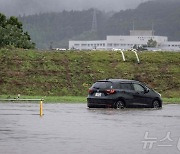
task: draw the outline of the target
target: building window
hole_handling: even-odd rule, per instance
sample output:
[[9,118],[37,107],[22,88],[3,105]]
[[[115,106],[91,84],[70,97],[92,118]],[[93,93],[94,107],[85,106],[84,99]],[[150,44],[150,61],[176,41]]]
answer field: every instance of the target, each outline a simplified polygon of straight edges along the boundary
[[114,46],[115,47],[119,46],[119,44],[115,43]]
[[112,47],[112,43],[108,43],[107,45],[111,47]]
[[75,44],[75,46],[79,46],[79,44]]

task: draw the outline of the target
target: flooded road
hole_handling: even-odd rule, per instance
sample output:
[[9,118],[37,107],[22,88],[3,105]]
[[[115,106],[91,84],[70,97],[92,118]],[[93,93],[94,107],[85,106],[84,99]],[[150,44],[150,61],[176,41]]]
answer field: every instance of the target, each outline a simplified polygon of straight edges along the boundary
[[108,109],[90,109],[86,108],[86,104],[44,104],[44,117],[39,117],[39,104],[29,103],[0,103],[0,154],[122,154],[141,154],[139,153],[148,154],[163,154],[165,153],[180,154],[180,105],[164,105],[161,110],[147,109],[126,109],[122,110]]

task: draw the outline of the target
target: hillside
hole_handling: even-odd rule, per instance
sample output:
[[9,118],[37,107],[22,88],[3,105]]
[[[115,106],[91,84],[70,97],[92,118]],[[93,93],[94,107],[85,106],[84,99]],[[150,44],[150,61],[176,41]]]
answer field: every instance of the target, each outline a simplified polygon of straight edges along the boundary
[[176,53],[168,52],[140,52],[139,55],[141,63],[137,64],[134,53],[128,52],[124,53],[128,62],[123,62],[119,52],[105,51],[98,51],[88,52],[84,51],[78,52],[73,51],[65,52],[44,52],[29,50],[25,50],[15,49],[11,50],[7,49],[0,49],[0,95],[16,95],[19,93],[23,95],[59,96],[67,95],[80,96],[86,96],[89,86],[96,80],[108,78],[123,78],[139,80],[146,83],[151,87],[155,88],[158,92],[162,93],[163,97],[179,97],[180,89],[180,52]]
[[115,14],[108,20],[106,30],[107,34],[115,34],[113,35],[122,34],[129,34],[129,30],[133,28],[133,21],[134,23],[134,28],[139,30],[143,30],[152,29],[152,25],[155,32],[155,35],[166,36],[168,36],[169,40],[174,41],[179,41],[180,39],[179,35],[180,33],[180,28],[179,30],[180,24],[180,1],[176,0],[169,1],[167,0],[158,0],[156,1],[150,1],[140,4],[136,9],[121,11]]
[[178,0],[166,1],[168,0],[158,0],[152,1],[145,2],[141,4],[135,9],[131,9],[118,12],[113,14],[100,11],[96,10],[97,20],[97,29],[96,33],[91,33],[92,22],[93,18],[93,9],[78,11],[65,11],[57,13],[45,13],[20,17],[19,16],[19,20],[22,21],[23,25],[25,31],[28,31],[32,39],[36,44],[37,48],[44,49],[49,49],[50,45],[54,47],[64,47],[68,48],[68,41],[74,39],[86,40],[97,39],[105,39],[106,35],[129,35],[129,30],[133,30],[133,21],[135,29],[145,30],[152,29],[152,24],[156,35],[162,35],[168,36],[170,40],[179,41],[180,39],[180,8],[180,1]]
[[[37,46],[37,48],[49,49],[49,48],[51,44],[55,47],[68,47],[68,43],[69,39],[79,39],[83,38],[88,39],[98,39],[98,37],[89,35],[89,33],[91,33],[92,22],[93,16],[93,9],[88,9],[90,10],[76,11],[65,11],[58,13],[45,13],[20,17],[19,18],[20,21],[22,21],[24,29],[29,32]],[[106,18],[102,12],[98,11],[97,11],[98,25],[99,28],[104,26],[104,22],[106,21]],[[98,33],[102,33],[100,28]]]

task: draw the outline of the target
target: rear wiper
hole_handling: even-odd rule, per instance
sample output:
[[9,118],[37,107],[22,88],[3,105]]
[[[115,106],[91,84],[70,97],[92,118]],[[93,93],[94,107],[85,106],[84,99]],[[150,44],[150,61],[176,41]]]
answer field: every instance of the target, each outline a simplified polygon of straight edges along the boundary
[[93,88],[97,89],[101,89],[98,87],[93,87]]

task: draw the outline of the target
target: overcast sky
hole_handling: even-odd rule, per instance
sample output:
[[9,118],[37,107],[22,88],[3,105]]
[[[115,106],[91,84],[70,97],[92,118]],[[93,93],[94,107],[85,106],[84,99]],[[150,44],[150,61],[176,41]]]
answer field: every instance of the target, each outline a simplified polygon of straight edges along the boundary
[[45,12],[59,12],[63,10],[79,10],[92,8],[96,8],[101,10],[110,11],[119,11],[123,9],[133,8],[138,7],[136,6],[142,2],[148,1],[146,0],[0,0],[0,12],[5,14],[9,16],[12,15],[26,15]]

